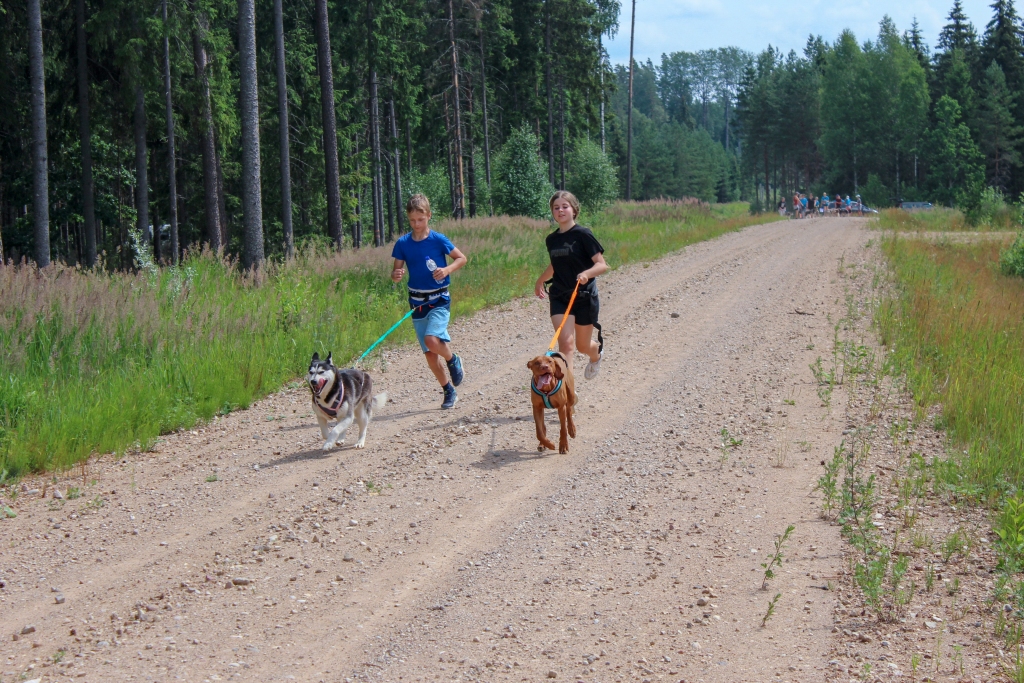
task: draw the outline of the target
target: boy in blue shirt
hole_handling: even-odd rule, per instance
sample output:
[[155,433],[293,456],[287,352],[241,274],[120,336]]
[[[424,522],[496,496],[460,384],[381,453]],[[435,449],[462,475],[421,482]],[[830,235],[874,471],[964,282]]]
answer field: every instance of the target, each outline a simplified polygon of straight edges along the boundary
[[[455,387],[462,383],[464,375],[461,359],[449,348],[450,337],[447,328],[450,317],[449,275],[466,264],[467,258],[445,235],[429,230],[431,212],[428,197],[416,193],[407,201],[406,210],[411,232],[399,238],[393,248],[394,265],[391,277],[394,282],[400,282],[407,266],[409,271],[408,288],[410,306],[414,309],[412,320],[418,340],[428,365],[444,390],[443,409],[451,409],[458,399]],[[445,266],[449,254],[454,260]]]

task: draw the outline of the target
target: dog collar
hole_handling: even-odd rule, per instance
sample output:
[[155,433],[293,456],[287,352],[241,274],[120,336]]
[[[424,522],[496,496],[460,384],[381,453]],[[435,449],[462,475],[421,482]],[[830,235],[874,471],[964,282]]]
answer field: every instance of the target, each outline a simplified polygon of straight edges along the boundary
[[339,410],[344,399],[344,385],[339,382],[339,390],[338,395],[334,401],[328,406],[324,406],[314,399],[315,405],[324,413],[329,417],[333,418],[337,416]]
[[531,380],[531,388],[534,393],[542,397],[545,407],[549,409],[554,409],[550,402],[550,397],[558,392],[562,385],[562,380],[559,379],[555,387],[549,392],[545,393],[537,388],[533,380]]

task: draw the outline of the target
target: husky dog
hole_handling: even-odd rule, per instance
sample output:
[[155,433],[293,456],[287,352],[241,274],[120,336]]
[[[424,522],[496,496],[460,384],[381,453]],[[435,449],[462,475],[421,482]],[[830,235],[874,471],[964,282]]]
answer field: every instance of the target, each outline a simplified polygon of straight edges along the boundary
[[[325,360],[320,360],[318,353],[314,353],[306,377],[312,393],[312,403],[324,440],[322,450],[327,452],[337,444],[343,444],[346,430],[355,421],[359,427],[359,439],[353,446],[358,449],[364,448],[367,429],[373,410],[378,409],[386,403],[387,393],[372,396],[372,380],[370,375],[358,369],[339,369],[333,365],[331,352]],[[333,428],[328,425],[331,421],[335,422]]]

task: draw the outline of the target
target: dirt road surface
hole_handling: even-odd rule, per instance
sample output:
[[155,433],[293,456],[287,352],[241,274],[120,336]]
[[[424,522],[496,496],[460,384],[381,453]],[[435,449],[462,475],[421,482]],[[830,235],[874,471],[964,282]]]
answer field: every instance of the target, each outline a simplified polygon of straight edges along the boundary
[[[373,379],[391,398],[372,424],[364,451],[344,447],[324,455],[306,389],[298,385],[200,429],[164,437],[152,453],[102,458],[56,479],[30,481],[14,504],[18,517],[0,523],[1,680],[123,681],[799,681],[825,681],[835,603],[825,586],[842,568],[839,528],[819,520],[818,463],[841,438],[845,420],[822,409],[807,365],[831,349],[832,325],[844,306],[836,259],[860,253],[870,237],[858,219],[820,219],[759,225],[600,278],[606,357],[598,378],[578,381],[578,435],[568,455],[536,451],[525,362],[545,350],[551,334],[546,302],[521,299],[456,323],[451,334],[468,370],[455,410],[440,411],[441,395],[414,347],[389,351]],[[788,523],[795,526],[782,568],[762,591],[765,559]],[[780,593],[772,618],[762,627],[769,600]]]

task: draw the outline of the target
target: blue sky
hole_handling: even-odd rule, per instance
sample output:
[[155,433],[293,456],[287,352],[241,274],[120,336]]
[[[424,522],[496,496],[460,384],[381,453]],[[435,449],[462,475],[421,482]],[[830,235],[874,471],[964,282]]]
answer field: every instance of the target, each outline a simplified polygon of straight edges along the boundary
[[[896,3],[879,0],[845,0],[768,3],[732,0],[637,0],[635,58],[644,62],[649,58],[657,64],[662,54],[682,50],[691,51],[732,45],[754,52],[764,49],[769,43],[786,51],[793,49],[801,51],[809,34],[820,34],[831,43],[845,27],[852,29],[861,42],[874,37],[881,17],[888,13],[901,31],[909,28],[915,15],[929,46],[933,46],[952,4],[952,0],[901,0]],[[606,45],[612,62],[627,64],[629,51],[630,0],[622,0],[619,34]],[[964,9],[980,35],[991,17],[990,0],[963,0]]]

